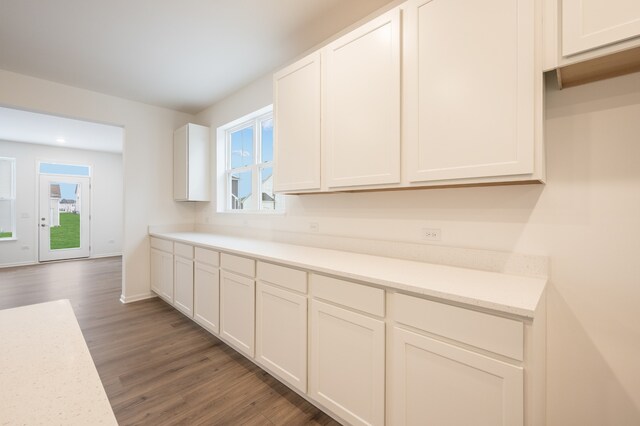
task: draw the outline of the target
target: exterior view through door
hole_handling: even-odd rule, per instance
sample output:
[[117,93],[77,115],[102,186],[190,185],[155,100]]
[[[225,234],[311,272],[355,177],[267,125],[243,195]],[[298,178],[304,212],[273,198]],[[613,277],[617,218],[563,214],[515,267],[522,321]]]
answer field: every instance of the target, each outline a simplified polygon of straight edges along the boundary
[[48,163],[41,163],[39,167],[40,174],[39,185],[39,214],[38,218],[39,240],[39,261],[47,261],[90,257],[90,184],[89,167]]

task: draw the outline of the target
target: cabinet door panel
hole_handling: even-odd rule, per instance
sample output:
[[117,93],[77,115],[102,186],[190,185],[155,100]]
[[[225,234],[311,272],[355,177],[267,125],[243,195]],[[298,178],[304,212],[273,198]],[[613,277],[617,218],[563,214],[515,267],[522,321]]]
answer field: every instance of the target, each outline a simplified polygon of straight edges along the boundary
[[256,356],[257,360],[278,376],[301,391],[306,393],[307,375],[307,297],[271,286],[262,282],[257,282],[256,339]]
[[390,373],[392,402],[390,416],[392,424],[404,425],[445,424],[471,424],[479,426],[515,426],[523,424],[523,369],[455,346],[399,328],[393,327],[393,349],[391,369]]
[[210,331],[217,334],[219,333],[219,319],[220,293],[219,270],[211,266],[196,262],[194,268],[194,317],[197,322]]
[[330,188],[364,185],[398,183],[400,179],[400,10],[394,9],[330,44],[323,51],[323,80],[325,97],[323,107],[323,146],[326,150],[326,185]]
[[309,382],[310,396],[353,425],[383,425],[385,393],[384,385],[385,369],[385,322],[315,300],[311,300],[311,332],[309,370]]
[[150,283],[152,291],[159,295],[161,294],[161,275],[162,259],[160,251],[152,248],[150,252]]
[[562,56],[568,56],[635,37],[640,36],[640,2],[636,0],[562,0]]
[[221,284],[220,295],[221,299],[220,308],[220,316],[221,336],[237,349],[251,357],[254,357],[255,327],[255,283],[253,279],[241,276],[225,271],[221,271]]
[[274,191],[300,191],[320,189],[321,134],[320,123],[321,106],[320,53],[315,52],[274,75],[274,118],[275,146]]
[[175,283],[174,306],[188,316],[193,318],[193,261],[176,256],[175,259]]
[[491,0],[480,2],[461,0],[413,0],[406,4],[405,47],[406,159],[408,181],[413,182],[525,174],[534,172],[534,0]]
[[173,304],[173,255],[169,253],[164,252],[151,248],[151,286],[152,290],[169,303]]

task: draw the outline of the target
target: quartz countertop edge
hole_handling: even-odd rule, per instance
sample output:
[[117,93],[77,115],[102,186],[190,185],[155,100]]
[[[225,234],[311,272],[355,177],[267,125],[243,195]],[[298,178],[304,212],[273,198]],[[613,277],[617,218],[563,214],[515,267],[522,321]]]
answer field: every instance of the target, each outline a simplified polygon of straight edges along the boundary
[[518,316],[533,319],[538,305],[544,294],[547,279],[506,274],[407,260],[320,248],[198,232],[150,232],[150,236],[270,262],[375,285],[387,288]]
[[67,299],[0,310],[0,341],[2,345],[0,358],[0,424],[5,425],[117,425],[116,419],[70,303]]

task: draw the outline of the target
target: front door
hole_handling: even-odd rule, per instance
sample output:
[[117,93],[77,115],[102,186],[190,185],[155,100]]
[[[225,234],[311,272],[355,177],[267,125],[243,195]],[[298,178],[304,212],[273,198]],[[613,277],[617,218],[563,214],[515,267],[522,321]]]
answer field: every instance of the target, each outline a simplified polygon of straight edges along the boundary
[[90,257],[90,177],[49,175],[40,174],[40,181],[38,227],[39,231],[39,261],[46,261]]

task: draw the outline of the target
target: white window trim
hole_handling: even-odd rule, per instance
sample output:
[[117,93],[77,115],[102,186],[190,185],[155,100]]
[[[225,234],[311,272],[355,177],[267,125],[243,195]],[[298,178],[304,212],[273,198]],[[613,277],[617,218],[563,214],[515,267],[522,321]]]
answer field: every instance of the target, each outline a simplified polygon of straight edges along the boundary
[[[231,209],[230,184],[228,177],[232,170],[235,173],[247,171],[252,171],[252,188],[260,190],[261,180],[261,171],[264,167],[265,163],[258,162],[261,158],[261,132],[258,131],[254,140],[254,164],[248,166],[240,167],[234,169],[227,169],[227,165],[230,164],[230,156],[231,154],[227,148],[229,144],[228,139],[230,133],[251,126],[252,123],[258,124],[266,119],[273,117],[273,105],[269,105],[217,128],[216,139],[216,207],[217,213],[227,214],[274,215],[281,215],[285,214],[285,208],[274,210],[260,210],[260,204],[251,210],[237,210]],[[261,197],[257,197],[258,203],[261,203]],[[273,161],[270,166],[273,167]]]
[[11,221],[11,227],[12,237],[0,238],[0,242],[7,241],[17,241],[17,222],[16,193],[16,158],[12,157],[0,157],[0,160],[8,160],[11,164],[11,196],[8,198],[4,198],[0,197],[0,200],[5,201],[10,201],[11,203],[12,216]]

